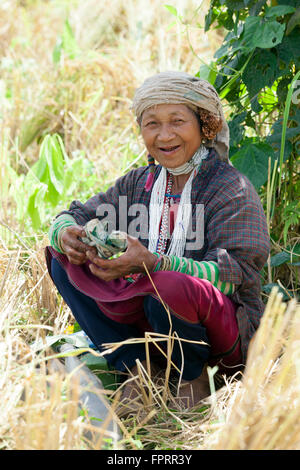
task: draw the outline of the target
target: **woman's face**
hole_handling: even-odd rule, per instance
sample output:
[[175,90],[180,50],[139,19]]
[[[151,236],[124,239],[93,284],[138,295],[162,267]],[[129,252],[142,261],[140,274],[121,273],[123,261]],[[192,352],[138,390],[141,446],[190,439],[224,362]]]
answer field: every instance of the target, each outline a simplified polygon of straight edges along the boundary
[[147,109],[143,112],[141,123],[141,133],[148,151],[154,159],[158,161],[162,166],[170,168],[176,168],[189,161],[201,144],[201,137],[199,121],[193,111],[183,104],[160,104]]

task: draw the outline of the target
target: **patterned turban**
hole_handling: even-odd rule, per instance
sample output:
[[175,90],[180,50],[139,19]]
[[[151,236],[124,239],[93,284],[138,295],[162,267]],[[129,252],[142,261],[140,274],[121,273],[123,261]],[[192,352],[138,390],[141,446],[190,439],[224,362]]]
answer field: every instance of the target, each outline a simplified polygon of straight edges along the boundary
[[137,89],[132,104],[132,108],[139,122],[143,113],[146,109],[159,104],[185,104],[198,114],[200,109],[205,110],[217,117],[221,124],[220,129],[212,140],[206,141],[205,146],[215,148],[221,160],[228,161],[229,145],[229,129],[223,113],[222,105],[218,94],[213,86],[205,80],[195,77],[184,72],[175,72],[172,71],[159,73],[146,79],[142,85]]

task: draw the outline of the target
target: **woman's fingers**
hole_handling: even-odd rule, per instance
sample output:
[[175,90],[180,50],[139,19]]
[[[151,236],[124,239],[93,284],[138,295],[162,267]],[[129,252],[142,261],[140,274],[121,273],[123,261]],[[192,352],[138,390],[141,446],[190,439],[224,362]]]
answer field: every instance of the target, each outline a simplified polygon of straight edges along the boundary
[[91,261],[90,269],[93,274],[106,281],[119,278],[129,273],[128,263],[126,260],[126,253],[118,258],[112,259],[105,259],[101,258],[96,254],[90,250],[87,250],[86,254],[88,259]]
[[105,259],[101,258],[98,256],[96,251],[92,251],[89,246],[89,248],[86,252],[87,257],[90,261],[98,266],[103,269],[111,269],[120,265],[120,259],[123,255],[121,257],[114,259]]
[[85,236],[85,231],[80,227],[74,226],[70,226],[65,229],[61,237],[61,241],[64,246],[73,248],[75,250],[80,252],[85,253],[87,249],[87,245],[78,239],[81,237]]
[[70,263],[75,264],[83,264],[87,260],[86,253],[87,249],[89,249],[88,245],[79,240],[79,237],[85,236],[85,231],[81,227],[77,226],[70,226],[65,229],[61,236],[61,244],[63,251],[69,259]]
[[116,273],[109,271],[111,270],[106,270],[99,267],[94,264],[90,264],[89,267],[90,271],[96,276],[103,280],[108,281],[117,278],[121,276],[114,274]]
[[127,249],[120,257],[113,259],[108,259],[110,260],[100,258],[97,254],[93,253],[88,249],[86,253],[87,257],[92,263],[90,266],[91,272],[103,280],[108,280],[115,279],[135,273],[145,273],[145,267],[150,271],[151,271],[154,264],[158,258],[145,248],[138,239],[127,235],[128,244]]
[[73,250],[69,250],[66,254],[70,262],[70,263],[78,265],[83,264],[87,259],[85,254],[84,253],[78,254],[79,253]]

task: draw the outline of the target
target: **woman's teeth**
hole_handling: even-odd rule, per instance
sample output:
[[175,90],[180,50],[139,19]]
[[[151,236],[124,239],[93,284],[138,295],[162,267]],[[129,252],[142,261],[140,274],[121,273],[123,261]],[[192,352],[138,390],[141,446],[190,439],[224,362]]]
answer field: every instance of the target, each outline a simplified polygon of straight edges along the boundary
[[166,153],[170,153],[178,149],[179,147],[179,145],[175,146],[169,147],[161,147],[160,150]]

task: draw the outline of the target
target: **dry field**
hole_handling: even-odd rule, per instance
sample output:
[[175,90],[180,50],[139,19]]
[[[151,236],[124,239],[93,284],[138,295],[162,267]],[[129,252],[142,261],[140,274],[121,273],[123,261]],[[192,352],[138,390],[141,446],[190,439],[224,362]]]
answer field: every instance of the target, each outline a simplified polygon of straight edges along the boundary
[[[134,166],[145,164],[143,147],[130,108],[130,103],[135,87],[146,77],[155,71],[178,68],[195,74],[203,63],[208,64],[222,41],[222,32],[205,34],[198,24],[202,25],[208,4],[189,0],[171,1],[183,18],[181,23],[157,0],[88,0],[84,2],[68,0],[1,0],[0,7],[0,385],[1,396],[0,419],[0,448],[6,450],[65,450],[113,448],[139,449],[237,449],[300,449],[300,311],[295,299],[287,305],[274,290],[270,296],[264,318],[252,344],[243,378],[236,377],[215,393],[212,372],[212,395],[201,408],[191,413],[174,412],[167,406],[168,388],[163,384],[157,387],[141,367],[139,374],[142,389],[146,388],[145,400],[152,410],[141,423],[131,420],[119,421],[122,437],[109,430],[110,421],[115,420],[114,410],[118,395],[112,395],[108,417],[102,427],[93,428],[84,411],[78,409],[80,387],[73,375],[51,367],[54,351],[45,346],[40,352],[30,348],[33,342],[72,330],[73,320],[70,312],[56,292],[46,272],[43,249],[47,242],[47,228],[52,217],[75,198],[86,197],[109,186],[116,178]],[[26,207],[29,189],[24,185],[25,177],[38,159],[42,138],[49,133],[60,133],[69,158],[80,161],[82,173],[73,172],[69,191],[55,207],[45,205],[40,230],[33,230]],[[92,429],[93,439],[87,437]]]

